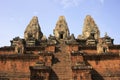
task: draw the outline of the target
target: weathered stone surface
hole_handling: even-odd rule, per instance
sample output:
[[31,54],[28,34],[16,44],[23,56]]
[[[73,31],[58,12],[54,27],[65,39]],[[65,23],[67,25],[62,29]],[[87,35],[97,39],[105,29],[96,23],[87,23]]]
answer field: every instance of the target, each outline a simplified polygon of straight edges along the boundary
[[94,38],[97,39],[100,37],[100,32],[97,25],[96,25],[94,20],[93,19],[90,15],[87,15],[84,21],[83,32],[82,30],[82,35],[80,35],[79,34],[78,39],[86,39],[91,35],[89,34],[94,33]]
[[104,36],[105,37],[103,37],[105,41],[106,44],[109,45],[113,45],[113,40],[115,40],[111,38],[111,36],[110,38],[106,32]]
[[[26,29],[25,34],[25,40],[18,37],[13,38],[11,42],[11,46],[3,47],[0,48],[0,80],[120,80],[120,45],[114,45],[113,43],[113,39],[110,38],[107,34],[103,37],[99,39],[99,31],[95,23],[91,17],[87,16],[88,18],[85,19],[84,27],[85,27],[80,39],[76,39],[73,34],[70,36],[68,27],[66,22],[64,16],[61,16],[58,21],[54,30],[54,36],[50,35],[47,39],[44,35],[42,38],[42,32],[40,31],[40,27],[38,23],[37,17],[33,17],[33,18],[30,23]],[[25,53],[23,54],[15,54],[17,53]],[[84,32],[88,32],[88,36],[86,33]],[[86,24],[89,22],[89,25]]]
[[105,41],[105,39],[99,39],[98,41],[97,48],[97,52],[98,54],[102,53],[106,53],[110,51],[109,50],[108,46]]
[[91,32],[90,36],[87,38],[86,45],[96,45],[96,41],[94,37],[94,33]]
[[22,40],[20,39],[16,42],[15,49],[15,53],[18,53],[21,54],[19,53],[23,54],[25,50],[24,49],[24,45]]
[[9,42],[11,42],[11,46],[16,46],[18,43],[19,42],[21,41],[23,45],[24,44],[24,40],[19,37],[14,37],[16,38],[12,38],[14,39]]
[[24,38],[25,40],[29,40],[33,39],[40,40],[42,38],[43,34],[41,31],[40,26],[38,21],[38,17],[34,16],[30,22],[25,30],[24,34]]
[[56,24],[56,26],[53,32],[55,37],[58,39],[65,39],[70,36],[70,35],[67,23],[64,16],[60,16]]
[[42,36],[41,40],[46,41],[47,39],[47,38],[44,34],[43,37]]

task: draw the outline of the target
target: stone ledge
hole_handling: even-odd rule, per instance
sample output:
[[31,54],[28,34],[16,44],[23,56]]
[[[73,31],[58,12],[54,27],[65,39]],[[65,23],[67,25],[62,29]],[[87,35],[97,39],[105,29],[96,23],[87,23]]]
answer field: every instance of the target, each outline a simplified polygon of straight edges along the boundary
[[38,55],[32,54],[0,54],[0,60],[13,59],[38,59],[40,57]]
[[98,54],[92,53],[94,54],[88,54],[84,55],[84,58],[87,60],[103,60],[116,59],[120,59],[120,54],[115,53],[117,54],[113,53],[106,53]]
[[50,70],[52,69],[48,66],[31,66],[28,68],[32,69],[41,70]]
[[30,77],[30,73],[17,72],[13,73],[14,72],[0,72],[0,78],[29,78]]
[[92,66],[72,66],[72,69],[75,70],[88,70],[92,69]]

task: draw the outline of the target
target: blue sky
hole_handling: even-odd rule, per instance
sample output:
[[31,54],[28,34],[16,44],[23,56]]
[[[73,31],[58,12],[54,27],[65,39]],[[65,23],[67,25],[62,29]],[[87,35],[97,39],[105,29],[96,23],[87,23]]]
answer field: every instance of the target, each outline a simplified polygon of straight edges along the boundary
[[120,41],[120,18],[120,0],[1,0],[0,3],[0,42],[0,46],[9,46],[10,44],[10,39],[11,41],[14,37],[19,36],[20,36],[22,39],[24,35],[24,31],[29,22],[33,16],[38,16],[42,32],[43,32],[48,38],[49,34],[53,34],[53,29],[54,29],[59,16],[64,15],[68,24],[69,28],[71,34],[74,33],[75,37],[82,33],[82,29],[85,16],[87,15],[91,15],[94,19],[99,28],[99,29],[101,33],[101,37],[103,37],[105,32],[107,32],[109,36],[115,39],[114,43],[119,45]]

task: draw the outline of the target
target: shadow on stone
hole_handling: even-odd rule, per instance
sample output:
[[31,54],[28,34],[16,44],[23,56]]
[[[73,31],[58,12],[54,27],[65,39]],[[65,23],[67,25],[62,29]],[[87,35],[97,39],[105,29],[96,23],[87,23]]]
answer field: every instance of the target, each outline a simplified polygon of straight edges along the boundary
[[59,80],[57,74],[52,70],[50,74],[50,79],[48,80]]
[[59,63],[60,61],[58,58],[54,57],[52,61],[53,63],[52,62],[53,65]]
[[55,50],[56,54],[58,52],[61,52],[60,47],[61,46],[57,46]]
[[93,69],[91,72],[92,76],[91,74],[92,80],[104,80],[104,79],[97,71]]
[[7,78],[0,78],[0,80],[10,80]]

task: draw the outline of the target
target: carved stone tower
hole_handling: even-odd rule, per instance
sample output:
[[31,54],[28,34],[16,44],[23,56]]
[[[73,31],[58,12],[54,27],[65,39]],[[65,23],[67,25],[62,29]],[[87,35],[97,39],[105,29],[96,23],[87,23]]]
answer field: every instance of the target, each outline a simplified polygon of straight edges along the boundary
[[67,24],[67,23],[64,16],[60,16],[56,24],[56,26],[53,32],[55,37],[57,38],[55,39],[65,39],[69,37],[70,35],[69,30]]
[[[100,36],[100,32],[96,24],[95,23],[95,22],[91,16],[89,15],[87,15],[84,21],[84,23],[82,35],[84,39],[86,39],[90,36],[94,37],[94,39],[98,39]],[[91,36],[91,34],[92,34],[92,35]]]
[[42,38],[43,34],[41,31],[40,26],[38,21],[38,17],[34,16],[30,22],[25,30],[24,35],[24,39],[27,40],[32,40],[30,39],[34,40],[32,39],[36,40],[40,40]]

